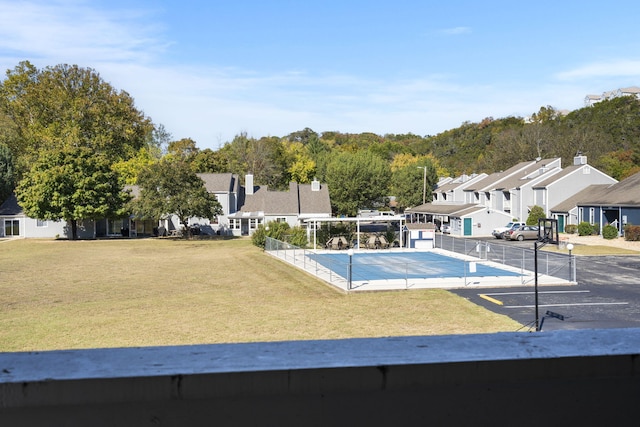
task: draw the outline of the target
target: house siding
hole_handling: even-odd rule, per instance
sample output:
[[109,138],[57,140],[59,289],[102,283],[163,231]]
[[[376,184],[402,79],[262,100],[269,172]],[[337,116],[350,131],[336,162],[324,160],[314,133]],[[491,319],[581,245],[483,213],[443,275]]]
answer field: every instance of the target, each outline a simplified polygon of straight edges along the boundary
[[567,199],[567,197],[577,193],[591,185],[606,184],[613,184],[617,182],[615,179],[588,165],[585,165],[580,168],[556,181],[549,184],[545,187],[535,188],[536,198],[544,200],[544,204],[540,205],[549,216],[550,209]]

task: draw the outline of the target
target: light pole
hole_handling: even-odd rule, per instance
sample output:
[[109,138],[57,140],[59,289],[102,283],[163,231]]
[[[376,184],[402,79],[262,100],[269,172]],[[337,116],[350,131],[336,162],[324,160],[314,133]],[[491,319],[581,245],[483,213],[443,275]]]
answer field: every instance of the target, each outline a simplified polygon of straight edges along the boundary
[[351,247],[347,252],[349,257],[348,274],[348,281],[347,290],[351,290],[352,284],[352,259],[354,252],[354,251]]
[[575,246],[571,243],[568,243],[566,247],[568,249],[569,253],[569,263],[570,277],[570,281],[573,282],[573,274],[572,255],[572,251],[574,247]]
[[427,203],[426,202],[426,179],[427,167],[425,166],[419,166],[416,168],[421,169],[423,169],[423,204]]

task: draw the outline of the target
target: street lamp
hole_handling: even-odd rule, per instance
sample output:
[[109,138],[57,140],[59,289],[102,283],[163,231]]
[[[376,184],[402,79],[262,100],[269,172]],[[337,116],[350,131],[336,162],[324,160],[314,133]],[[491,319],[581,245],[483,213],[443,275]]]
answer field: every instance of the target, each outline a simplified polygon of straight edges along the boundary
[[573,275],[572,256],[572,251],[574,247],[575,246],[571,243],[568,243],[566,246],[569,252],[569,261],[570,277],[570,281],[573,282]]
[[347,290],[351,290],[352,286],[352,260],[354,253],[354,251],[351,247],[347,252],[349,257],[348,274],[348,279]]
[[423,169],[424,173],[423,174],[423,204],[427,203],[426,202],[426,179],[427,167],[425,166],[417,166],[418,169]]

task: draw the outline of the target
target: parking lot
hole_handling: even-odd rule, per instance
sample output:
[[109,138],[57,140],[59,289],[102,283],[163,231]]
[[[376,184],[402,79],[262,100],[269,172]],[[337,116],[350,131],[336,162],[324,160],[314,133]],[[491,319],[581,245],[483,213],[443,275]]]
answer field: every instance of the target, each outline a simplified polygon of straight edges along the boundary
[[[542,330],[612,328],[640,327],[640,279],[638,275],[640,268],[640,256],[585,256],[576,258],[577,285],[567,286],[538,286],[539,318],[542,323]],[[524,325],[523,330],[535,329],[535,297],[534,286],[528,285],[518,288],[464,289],[450,291],[497,313],[506,315]],[[533,246],[532,242],[520,242],[514,241],[509,244]],[[551,316],[546,316],[546,312],[552,312]]]

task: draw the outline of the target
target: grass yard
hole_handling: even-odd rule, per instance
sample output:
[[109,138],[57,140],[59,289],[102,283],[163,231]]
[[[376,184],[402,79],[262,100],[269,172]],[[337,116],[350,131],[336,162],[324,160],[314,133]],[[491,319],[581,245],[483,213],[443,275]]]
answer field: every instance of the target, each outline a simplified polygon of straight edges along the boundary
[[120,347],[242,342],[420,335],[459,334],[514,331],[522,325],[507,318],[487,311],[444,290],[424,290],[347,294],[337,291],[320,281],[264,253],[247,239],[212,241],[157,239],[84,241],[14,240],[0,242],[0,352],[107,347]]

